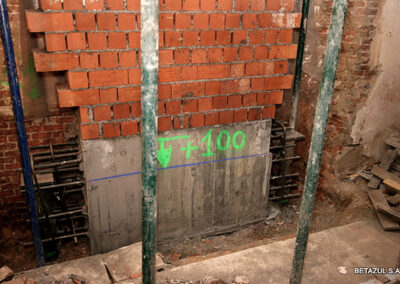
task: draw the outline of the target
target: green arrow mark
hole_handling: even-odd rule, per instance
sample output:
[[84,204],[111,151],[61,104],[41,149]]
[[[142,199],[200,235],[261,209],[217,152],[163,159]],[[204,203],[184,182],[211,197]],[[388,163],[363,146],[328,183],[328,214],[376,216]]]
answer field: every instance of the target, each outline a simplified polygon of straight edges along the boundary
[[169,148],[165,148],[164,145],[165,142],[168,141],[180,139],[187,139],[190,137],[186,135],[183,136],[179,136],[169,137],[158,138],[158,140],[160,144],[160,148],[157,152],[157,158],[162,167],[162,168],[166,168],[168,165],[170,161],[172,154],[172,146],[169,146]]

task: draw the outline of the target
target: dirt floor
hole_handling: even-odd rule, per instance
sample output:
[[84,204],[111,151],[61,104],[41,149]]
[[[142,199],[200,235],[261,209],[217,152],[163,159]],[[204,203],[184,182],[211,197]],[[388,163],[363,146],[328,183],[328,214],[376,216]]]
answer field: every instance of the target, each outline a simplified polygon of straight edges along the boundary
[[[300,205],[300,197],[283,202],[274,202],[280,213],[278,217],[268,222],[259,222],[248,227],[231,233],[203,238],[197,237],[180,241],[171,241],[158,244],[158,250],[162,255],[165,262],[171,266],[176,266],[252,247],[288,238],[295,237]],[[341,190],[354,193],[349,197],[350,201],[343,202],[335,199],[322,192],[317,193],[312,223],[311,232],[319,231],[359,220],[363,218],[375,218],[373,211],[369,203],[366,191],[365,182],[360,181],[358,186],[355,182],[345,182],[340,184]],[[23,227],[12,230],[6,226],[2,226],[0,244],[0,266],[7,264],[15,272],[36,268],[36,262],[32,246],[24,247],[20,241],[30,239],[30,231]],[[72,240],[60,243],[60,251],[58,259],[47,264],[62,262],[79,258],[90,255],[89,240],[81,237],[76,245]]]

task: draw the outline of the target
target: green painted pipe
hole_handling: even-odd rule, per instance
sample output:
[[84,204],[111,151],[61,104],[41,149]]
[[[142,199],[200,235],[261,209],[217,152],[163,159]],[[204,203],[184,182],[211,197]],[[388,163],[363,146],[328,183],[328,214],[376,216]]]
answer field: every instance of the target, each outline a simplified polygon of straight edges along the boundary
[[156,186],[157,174],[157,114],[158,92],[158,42],[159,36],[158,13],[158,0],[141,0],[141,49],[142,71],[141,99],[142,113],[142,213],[142,271],[143,283],[155,283],[156,265],[155,261],[156,257],[156,238],[157,204]]
[[303,0],[302,11],[302,15],[300,29],[299,34],[297,54],[296,61],[294,82],[293,89],[291,109],[290,116],[289,128],[293,130],[295,129],[296,120],[297,116],[298,100],[299,96],[300,86],[302,71],[303,57],[304,53],[305,43],[307,28],[307,23],[309,10],[310,0]]
[[310,148],[304,189],[300,211],[295,248],[290,279],[290,284],[296,284],[301,283],[302,273],[306,251],[311,220],[320,168],[321,160],[329,113],[332,101],[333,90],[338,60],[345,20],[346,13],[349,0],[335,0],[333,6],[327,44],[322,76],[315,116]]

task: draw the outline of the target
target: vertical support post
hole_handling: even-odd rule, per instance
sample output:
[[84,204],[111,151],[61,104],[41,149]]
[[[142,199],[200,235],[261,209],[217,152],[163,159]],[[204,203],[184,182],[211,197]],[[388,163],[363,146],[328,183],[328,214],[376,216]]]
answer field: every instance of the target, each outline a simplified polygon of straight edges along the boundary
[[156,257],[156,234],[157,198],[156,194],[157,160],[156,152],[157,142],[157,119],[158,87],[158,41],[159,37],[158,14],[158,0],[141,0],[141,49],[142,71],[142,87],[141,85],[142,97],[141,101],[142,109],[142,211],[142,267],[143,283],[155,283],[156,265],[155,261]]
[[294,82],[293,89],[291,108],[289,126],[290,129],[293,130],[295,129],[296,120],[297,116],[298,102],[300,89],[300,85],[302,72],[302,67],[306,36],[307,28],[307,24],[309,9],[310,0],[303,0],[302,11],[302,15],[299,36],[297,54],[296,61]]
[[332,101],[333,90],[338,60],[348,3],[349,0],[334,0],[330,24],[323,70],[312,135],[305,182],[305,188],[303,194],[298,224],[296,241],[291,274],[290,277],[290,284],[296,284],[301,283],[302,272],[304,264],[304,259],[306,252],[310,225],[315,198],[315,194],[319,175],[321,160],[329,113]]
[[38,266],[45,266],[43,247],[42,241],[40,235],[40,230],[36,206],[36,202],[35,197],[29,153],[25,127],[24,122],[24,118],[19,87],[16,65],[9,20],[6,2],[5,0],[0,0],[0,15],[1,33],[6,61],[8,74],[8,79],[10,88],[15,120],[23,174],[27,195],[29,212],[32,226],[33,236],[33,240]]

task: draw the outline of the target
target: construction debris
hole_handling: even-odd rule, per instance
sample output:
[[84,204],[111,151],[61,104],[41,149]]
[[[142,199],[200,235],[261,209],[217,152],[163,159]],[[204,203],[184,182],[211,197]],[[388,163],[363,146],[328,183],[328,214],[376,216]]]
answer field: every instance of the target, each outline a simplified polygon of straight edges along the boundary
[[11,278],[14,274],[12,270],[7,266],[6,265],[0,268],[0,282],[8,279],[12,279]]
[[[384,195],[381,190],[369,190],[368,194],[372,202],[379,220],[384,230],[398,230],[400,229],[400,225],[398,221],[394,220],[392,216],[387,216],[386,212],[391,212],[391,210],[390,206],[387,202]],[[385,214],[383,213],[381,212],[385,212]]]

